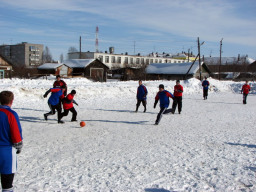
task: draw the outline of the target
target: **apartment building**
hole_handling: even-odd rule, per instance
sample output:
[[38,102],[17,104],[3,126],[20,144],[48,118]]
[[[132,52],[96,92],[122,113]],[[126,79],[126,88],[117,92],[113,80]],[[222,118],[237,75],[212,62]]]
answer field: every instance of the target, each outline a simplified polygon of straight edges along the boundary
[[14,45],[1,45],[0,48],[0,54],[2,55],[10,61],[16,67],[35,68],[41,64],[42,64],[42,58],[43,50],[44,46],[41,44],[31,44],[26,42],[22,42],[22,43]]
[[177,59],[166,56],[154,54],[151,54],[147,56],[135,55],[128,55],[127,53],[123,54],[115,54],[111,51],[112,49],[111,47],[110,49],[110,53],[90,52],[76,52],[68,53],[69,60],[70,59],[98,59],[103,63],[109,67],[111,69],[115,69],[128,67],[132,67],[139,68],[148,65],[152,63],[183,63],[187,61],[183,59]]

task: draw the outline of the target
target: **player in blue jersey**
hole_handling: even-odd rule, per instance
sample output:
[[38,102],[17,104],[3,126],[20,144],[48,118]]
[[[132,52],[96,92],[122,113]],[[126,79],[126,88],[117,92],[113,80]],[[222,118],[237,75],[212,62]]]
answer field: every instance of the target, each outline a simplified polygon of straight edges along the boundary
[[207,81],[207,77],[204,78],[206,79],[202,82],[203,90],[203,94],[204,100],[206,100],[208,95],[208,91],[209,85],[210,85],[208,79]]
[[160,110],[157,116],[157,118],[155,122],[155,125],[158,125],[161,119],[163,114],[169,113],[172,112],[172,109],[167,109],[169,106],[169,102],[170,104],[169,98],[175,99],[174,98],[174,96],[168,91],[164,89],[164,85],[162,84],[160,84],[159,87],[159,91],[156,96],[155,99],[154,108],[155,108],[158,102],[159,99],[160,101]]
[[50,115],[54,115],[57,109],[58,123],[65,123],[59,119],[61,119],[61,102],[59,102],[60,100],[61,99],[65,97],[63,93],[64,93],[65,89],[66,88],[51,88],[45,93],[43,97],[46,98],[49,93],[51,93],[51,95],[48,100],[48,104],[51,111],[45,114],[44,115],[45,120],[47,120],[47,117]]
[[139,107],[141,103],[141,101],[144,107],[144,112],[146,112],[146,107],[147,101],[146,101],[148,92],[146,88],[142,83],[142,80],[139,80],[139,87],[137,89],[137,94],[136,99],[137,97],[136,111],[134,112],[137,112]]
[[14,175],[17,170],[17,154],[21,152],[21,149],[23,145],[22,130],[20,123],[19,118],[16,112],[11,109],[13,103],[14,97],[13,93],[9,91],[2,91],[0,94],[0,104],[1,102],[0,109],[0,165],[1,183],[3,192],[13,192],[13,183]]

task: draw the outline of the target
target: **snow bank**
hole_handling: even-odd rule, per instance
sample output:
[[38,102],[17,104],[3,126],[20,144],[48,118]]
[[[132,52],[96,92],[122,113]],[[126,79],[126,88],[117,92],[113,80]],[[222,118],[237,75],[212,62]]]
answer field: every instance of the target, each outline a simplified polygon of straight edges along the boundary
[[[101,97],[105,98],[118,97],[124,97],[133,96],[136,94],[138,83],[137,81],[115,82],[108,82],[104,83],[96,82],[92,82],[85,78],[76,78],[72,79],[64,79],[68,86],[68,91],[74,89],[78,92],[77,97],[80,98]],[[30,80],[28,79],[5,79],[1,80],[0,87],[1,90],[12,90],[16,94],[20,96],[27,97],[35,97],[40,98],[48,89],[52,87],[55,78],[49,80],[43,79]],[[219,92],[232,92],[239,93],[244,82],[223,81],[219,81],[211,78],[209,78],[210,86],[210,92],[214,93]],[[145,81],[143,82],[146,86],[149,92],[149,96],[152,97],[155,95],[158,90],[158,84],[164,84],[166,89],[173,93],[173,88],[176,82],[174,81],[161,80],[163,81]],[[188,95],[202,92],[202,88],[201,83],[198,79],[188,79],[190,80],[181,81],[181,85],[183,85],[184,89],[184,95]],[[256,93],[255,87],[255,83],[249,83],[252,87],[252,93]]]

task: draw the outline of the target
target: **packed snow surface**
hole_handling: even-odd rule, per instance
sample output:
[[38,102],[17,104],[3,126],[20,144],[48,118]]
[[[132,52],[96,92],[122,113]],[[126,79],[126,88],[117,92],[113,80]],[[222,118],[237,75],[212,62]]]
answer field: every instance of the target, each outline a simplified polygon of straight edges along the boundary
[[[135,114],[136,96],[138,81],[97,83],[84,79],[64,79],[68,86],[68,93],[74,88],[77,92],[75,99],[80,106],[74,106],[78,112],[78,122],[71,122],[71,113],[63,119],[66,124],[57,124],[56,115],[48,117],[48,121],[44,121],[43,114],[49,111],[46,98],[41,97],[53,84],[54,79],[46,80],[5,79],[0,81],[0,91],[5,90],[13,91],[16,96],[12,107],[19,115],[23,130],[24,146],[22,152],[18,156],[18,170],[14,182],[14,188],[16,192],[31,191],[76,191],[85,192],[100,191],[104,192],[135,191],[149,192],[214,191],[256,191],[256,93],[256,84],[251,82],[252,91],[248,96],[246,105],[242,105],[242,95],[240,91],[244,82],[220,81],[209,79],[211,85],[208,100],[203,100],[201,82],[195,79],[180,82],[184,88],[182,114],[168,114],[164,115],[159,125],[155,127],[154,123],[160,107],[153,108],[154,100],[159,84],[164,84],[166,89],[172,92],[176,81],[147,81],[143,82],[149,91],[147,103],[147,112],[143,113],[143,106],[139,107],[139,112]],[[80,121],[85,121],[86,126],[82,128],[78,125]]]

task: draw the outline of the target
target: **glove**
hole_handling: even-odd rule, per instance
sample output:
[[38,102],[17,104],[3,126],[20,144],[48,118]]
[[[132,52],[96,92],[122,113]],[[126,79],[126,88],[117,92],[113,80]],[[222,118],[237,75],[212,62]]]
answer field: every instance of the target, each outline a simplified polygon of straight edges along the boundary
[[76,102],[75,104],[78,106],[78,104]]
[[21,149],[17,149],[16,154],[20,154],[21,153]]
[[18,143],[14,143],[13,146],[13,147],[17,149],[16,154],[19,154],[20,153],[23,146],[23,141],[22,141]]
[[43,97],[46,98],[48,96],[44,94]]

